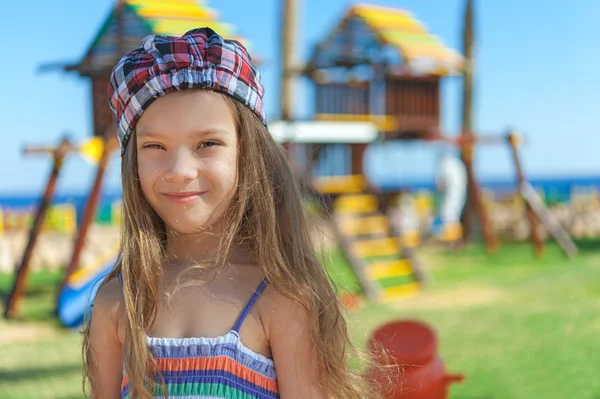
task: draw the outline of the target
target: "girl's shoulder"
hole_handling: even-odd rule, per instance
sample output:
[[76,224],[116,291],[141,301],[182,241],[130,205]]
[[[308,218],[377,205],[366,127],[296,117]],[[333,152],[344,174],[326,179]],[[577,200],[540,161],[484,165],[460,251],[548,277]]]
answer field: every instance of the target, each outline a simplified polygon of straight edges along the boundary
[[99,306],[115,308],[116,307],[123,304],[124,300],[122,284],[118,277],[114,277],[109,280],[105,281],[99,288],[96,294],[94,301],[94,307]]
[[305,324],[309,319],[305,308],[298,303],[282,293],[269,283],[257,304],[257,310],[269,339],[271,334],[276,333],[283,327],[300,324]]
[[117,334],[121,343],[123,336],[123,322],[125,315],[124,311],[125,307],[122,285],[118,278],[114,278],[107,281],[100,286],[96,294],[93,305],[92,316],[94,327],[97,328],[114,330]]
[[297,302],[271,286],[265,290],[264,300],[259,310],[261,318],[264,324],[273,360],[277,370],[277,376],[281,397],[308,397],[321,399],[326,397],[320,388],[319,361],[313,333],[317,321],[307,310],[305,305]]

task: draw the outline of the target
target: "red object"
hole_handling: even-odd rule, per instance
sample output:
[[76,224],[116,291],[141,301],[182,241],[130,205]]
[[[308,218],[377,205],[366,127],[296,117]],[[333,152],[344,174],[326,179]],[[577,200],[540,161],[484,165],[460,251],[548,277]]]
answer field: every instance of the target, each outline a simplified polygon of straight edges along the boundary
[[[444,399],[448,397],[449,385],[454,382],[461,382],[465,376],[458,374],[451,375],[447,374],[442,360],[437,352],[437,338],[434,331],[430,327],[423,323],[415,321],[396,321],[384,325],[375,331],[369,340],[368,344],[376,362],[382,366],[396,365],[400,366],[391,370],[385,368],[368,371],[368,377],[382,384],[386,399]],[[385,351],[384,355],[380,352]]]

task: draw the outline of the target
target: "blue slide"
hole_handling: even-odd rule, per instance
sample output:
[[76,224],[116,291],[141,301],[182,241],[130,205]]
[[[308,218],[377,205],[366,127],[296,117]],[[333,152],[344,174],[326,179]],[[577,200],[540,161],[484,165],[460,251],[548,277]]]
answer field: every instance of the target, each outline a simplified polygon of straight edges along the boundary
[[101,283],[112,269],[116,261],[116,257],[111,257],[108,261],[105,259],[101,259],[93,265],[81,267],[69,277],[67,282],[59,294],[57,302],[58,317],[61,323],[68,328],[79,328],[91,314],[91,304]]

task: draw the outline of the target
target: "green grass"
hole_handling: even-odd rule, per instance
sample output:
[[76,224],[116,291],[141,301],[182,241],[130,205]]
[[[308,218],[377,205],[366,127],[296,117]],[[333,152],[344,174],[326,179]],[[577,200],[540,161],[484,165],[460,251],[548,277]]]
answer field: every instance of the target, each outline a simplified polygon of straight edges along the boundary
[[[353,340],[361,347],[374,327],[389,320],[409,318],[423,320],[433,326],[438,334],[441,354],[450,372],[466,373],[467,379],[451,388],[451,398],[456,399],[600,399],[600,380],[597,376],[600,358],[600,244],[592,242],[580,242],[581,255],[573,260],[567,260],[555,245],[549,245],[544,260],[535,260],[531,247],[526,245],[505,245],[496,256],[489,257],[481,247],[470,248],[460,253],[432,250],[420,253],[432,276],[432,281],[419,296],[389,305],[367,304],[358,311],[349,315]],[[40,273],[33,276],[28,296],[23,309],[23,320],[8,323],[0,320],[0,398],[81,398],[80,344],[82,339],[76,333],[59,330],[53,315],[53,286],[60,277],[52,273]],[[328,269],[340,291],[361,292],[358,281],[339,250],[335,249],[324,256]],[[21,329],[44,331],[37,340],[28,339],[6,340],[4,334],[18,334]],[[12,276],[0,275],[0,292],[7,292]]]
[[[60,273],[43,271],[32,274],[28,286],[27,295],[22,303],[19,319],[8,321],[0,319],[0,398],[59,398],[63,399],[82,398],[80,349],[81,339],[78,333],[59,328],[60,324],[54,316],[55,311],[54,307],[56,290],[61,278]],[[0,274],[0,292],[4,297],[9,292],[13,279],[12,275]]]
[[[59,285],[62,276],[58,272],[45,271],[41,271],[32,274],[29,279],[27,286],[27,294],[22,305],[18,320],[27,321],[35,321],[52,322],[57,320],[53,319],[54,310],[51,303],[55,293],[54,289]],[[14,276],[0,273],[0,292],[3,296],[7,296],[11,289]],[[55,326],[59,326],[58,321]]]
[[[457,399],[551,398],[600,399],[600,380],[597,376],[600,358],[600,247],[590,242],[581,242],[582,254],[574,260],[567,260],[555,245],[550,245],[544,259],[536,260],[531,249],[528,245],[507,245],[494,257],[487,256],[481,247],[471,248],[462,253],[450,253],[442,251],[428,251],[423,257],[432,272],[433,281],[420,296],[394,305],[368,304],[352,316],[352,333],[355,342],[362,346],[373,327],[394,319],[417,319],[425,321],[435,328],[439,338],[441,354],[449,370],[466,374],[467,378],[464,383],[453,386],[451,397]],[[350,273],[347,264],[338,261],[332,268],[336,274]]]
[[0,361],[0,398],[83,398],[81,383],[80,340],[76,334],[66,334],[66,335],[32,341],[0,345],[0,353],[2,357]]
[[362,293],[362,287],[356,275],[347,262],[340,247],[337,247],[323,254],[320,254],[320,258],[323,264],[327,266],[328,271],[338,292],[348,292],[354,294],[358,294]]

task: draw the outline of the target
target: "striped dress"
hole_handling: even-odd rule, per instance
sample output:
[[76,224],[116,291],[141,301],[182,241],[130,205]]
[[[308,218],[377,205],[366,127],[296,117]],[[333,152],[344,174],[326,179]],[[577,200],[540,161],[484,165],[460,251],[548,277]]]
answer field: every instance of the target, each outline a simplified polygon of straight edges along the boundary
[[[204,399],[230,398],[235,399],[256,399],[279,398],[275,367],[273,361],[245,347],[241,342],[239,334],[240,327],[254,304],[266,287],[267,281],[265,278],[261,283],[229,332],[222,336],[211,338],[163,338],[147,337],[147,343],[157,361],[166,385],[169,398]],[[130,389],[127,376],[124,372],[121,391],[121,398],[130,398]],[[163,390],[160,384],[160,377],[157,372],[154,398],[164,398]]]

